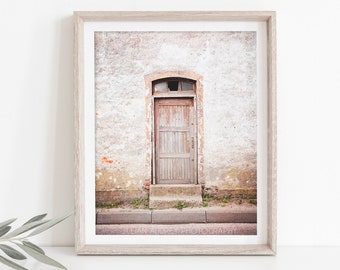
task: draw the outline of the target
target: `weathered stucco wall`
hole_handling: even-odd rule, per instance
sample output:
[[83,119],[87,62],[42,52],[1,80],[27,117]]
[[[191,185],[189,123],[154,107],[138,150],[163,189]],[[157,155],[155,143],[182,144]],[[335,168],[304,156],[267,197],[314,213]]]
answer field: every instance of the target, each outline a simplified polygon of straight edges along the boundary
[[97,32],[95,36],[96,108],[96,190],[142,190],[144,185],[151,177],[151,164],[147,161],[150,136],[146,133],[148,123],[146,105],[146,98],[148,91],[145,86],[145,75],[156,72],[171,70],[186,70],[201,74],[203,81],[204,142],[203,175],[202,181],[208,187],[223,189],[256,188],[256,32],[176,32],[172,33],[152,32]]

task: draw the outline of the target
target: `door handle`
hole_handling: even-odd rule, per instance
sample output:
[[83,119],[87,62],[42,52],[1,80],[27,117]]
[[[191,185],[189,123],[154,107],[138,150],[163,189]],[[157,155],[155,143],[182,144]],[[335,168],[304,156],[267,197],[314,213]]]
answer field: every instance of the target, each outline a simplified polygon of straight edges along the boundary
[[191,137],[191,148],[194,149],[194,137]]

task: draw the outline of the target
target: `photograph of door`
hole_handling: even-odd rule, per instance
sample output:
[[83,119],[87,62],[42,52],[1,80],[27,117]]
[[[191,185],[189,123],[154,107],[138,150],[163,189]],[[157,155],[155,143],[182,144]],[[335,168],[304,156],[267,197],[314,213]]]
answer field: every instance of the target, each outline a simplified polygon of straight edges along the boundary
[[154,102],[154,110],[155,158],[155,184],[197,184],[196,169],[196,134],[195,123],[196,119],[195,115],[194,98],[156,98]]

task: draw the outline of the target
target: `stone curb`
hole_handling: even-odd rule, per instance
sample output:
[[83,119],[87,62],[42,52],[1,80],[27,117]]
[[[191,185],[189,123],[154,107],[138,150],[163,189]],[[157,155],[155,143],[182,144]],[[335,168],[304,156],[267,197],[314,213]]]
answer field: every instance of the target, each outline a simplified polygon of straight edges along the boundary
[[224,211],[213,209],[207,209],[206,214],[206,222],[209,223],[256,223],[257,221],[257,214],[256,209],[254,210],[248,210],[228,211]]
[[180,211],[178,210],[172,209],[168,209],[170,210],[153,210],[152,213],[152,223],[155,224],[169,224],[190,223],[205,223],[206,221],[206,213],[204,209],[184,209]]
[[192,208],[180,210],[175,209],[155,210],[145,210],[133,209],[129,210],[119,209],[112,209],[105,211],[101,211],[97,212],[97,224],[178,224],[201,223],[257,223],[257,213],[256,208],[237,210],[220,208],[222,209],[215,209]]
[[97,224],[140,224],[151,223],[152,219],[151,218],[151,211],[149,210],[138,210],[124,211],[120,210],[122,211],[108,211],[97,213]]

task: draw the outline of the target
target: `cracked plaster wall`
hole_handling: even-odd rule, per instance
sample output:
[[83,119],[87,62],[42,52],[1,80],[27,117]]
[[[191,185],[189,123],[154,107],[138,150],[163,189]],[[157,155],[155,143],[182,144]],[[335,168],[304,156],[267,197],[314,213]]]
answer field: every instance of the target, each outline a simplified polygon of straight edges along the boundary
[[96,32],[95,37],[96,108],[96,190],[141,190],[151,177],[151,165],[147,160],[147,146],[149,137],[146,133],[147,117],[145,98],[149,92],[145,86],[145,75],[156,72],[171,70],[187,70],[200,74],[203,78],[203,87],[204,137],[203,181],[206,187],[214,186],[220,189],[256,189],[256,32],[179,32],[175,33],[127,32]]

